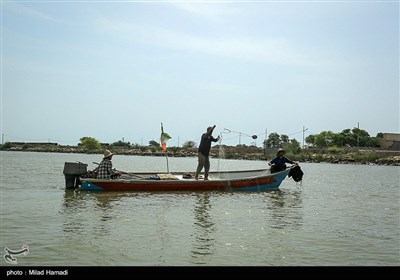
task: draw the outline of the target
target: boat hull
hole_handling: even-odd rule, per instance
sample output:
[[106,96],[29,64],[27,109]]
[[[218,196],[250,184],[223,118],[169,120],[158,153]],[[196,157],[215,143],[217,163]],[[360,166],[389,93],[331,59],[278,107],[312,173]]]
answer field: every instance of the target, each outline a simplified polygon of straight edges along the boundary
[[253,171],[240,171],[214,172],[210,173],[209,180],[181,179],[182,173],[172,173],[180,179],[170,180],[157,180],[149,179],[150,173],[136,173],[131,175],[138,179],[114,179],[108,180],[84,178],[81,179],[81,189],[91,191],[199,191],[222,190],[253,191],[261,191],[278,189],[281,183],[288,174],[289,170],[286,170],[272,174],[269,173],[269,170],[257,170]]

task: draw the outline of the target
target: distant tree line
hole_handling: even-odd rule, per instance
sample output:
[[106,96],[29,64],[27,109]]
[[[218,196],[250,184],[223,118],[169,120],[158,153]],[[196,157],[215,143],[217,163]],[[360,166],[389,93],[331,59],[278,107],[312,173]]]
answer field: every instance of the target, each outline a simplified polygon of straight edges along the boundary
[[[304,139],[308,146],[318,148],[343,147],[379,147],[378,139],[383,137],[383,133],[378,133],[375,137],[371,137],[367,131],[358,128],[346,129],[341,132],[337,133],[330,131],[323,131],[318,134],[309,135]],[[283,147],[288,151],[295,154],[301,153],[301,143],[295,139],[290,139],[288,135],[287,135],[274,132],[269,134],[267,139],[263,143],[263,148],[278,148]],[[90,137],[82,137],[80,145],[86,150],[98,150],[103,146],[97,139]],[[110,148],[114,147],[142,149],[146,148],[138,144],[133,144],[119,140],[119,141],[109,144]],[[196,142],[189,140],[184,142],[182,146],[183,149],[191,149],[197,147]],[[147,147],[152,149],[156,149],[160,148],[160,143],[154,140],[150,140]],[[177,149],[177,147],[171,147],[168,149]]]
[[283,147],[288,151],[293,153],[296,154],[301,152],[301,147],[299,142],[295,139],[289,139],[289,136],[284,134],[280,135],[278,133],[274,132],[269,134],[267,139],[263,141],[264,148],[279,148]]
[[[116,142],[110,144],[108,143],[102,143],[96,139],[92,137],[85,137],[87,136],[80,138],[80,141],[79,146],[80,146],[84,149],[90,151],[98,150],[102,148],[103,146],[107,146],[109,148],[117,147],[119,148],[138,149],[142,150],[148,148],[152,148],[150,149],[155,150],[159,148],[161,149],[160,144],[160,143],[154,140],[150,140],[148,144],[148,146],[142,146],[138,144],[132,144],[129,142],[125,142],[120,140]],[[184,142],[182,146],[183,149],[188,149],[196,147],[197,144],[193,141],[188,141]],[[168,149],[173,150],[177,149],[177,147],[171,147]]]
[[375,137],[371,137],[368,132],[362,129],[356,128],[351,129],[346,129],[341,132],[337,133],[330,131],[322,131],[321,133],[314,135],[310,135],[305,138],[306,143],[317,148],[334,147],[332,146],[341,147],[379,147],[379,143],[378,139],[383,137],[383,133],[378,133]]
[[[341,132],[337,133],[330,131],[322,131],[320,134],[310,135],[305,138],[305,142],[311,147],[319,148],[340,147],[379,147],[379,138],[383,138],[383,133],[378,133],[376,137],[371,137],[367,131],[357,128],[346,129]],[[285,134],[280,135],[277,133],[271,133],[264,142],[264,148],[277,148],[282,147],[295,154],[301,152],[301,147],[299,142],[295,139],[291,139]]]

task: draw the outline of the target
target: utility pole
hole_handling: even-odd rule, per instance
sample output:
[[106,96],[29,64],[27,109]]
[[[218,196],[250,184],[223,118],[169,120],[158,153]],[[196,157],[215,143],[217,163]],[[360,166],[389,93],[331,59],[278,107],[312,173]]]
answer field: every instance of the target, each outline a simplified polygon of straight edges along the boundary
[[307,132],[308,128],[306,129],[304,125],[303,127],[303,131],[302,129],[303,133],[303,149],[305,149],[305,142],[304,144],[305,140],[305,132],[306,130]]
[[267,147],[266,145],[267,141],[267,127],[265,130],[265,137],[263,145],[264,143],[264,155],[266,155]]
[[4,143],[4,132],[2,135],[2,146]]
[[358,127],[357,134],[357,147],[359,147],[359,121],[358,124],[357,129]]

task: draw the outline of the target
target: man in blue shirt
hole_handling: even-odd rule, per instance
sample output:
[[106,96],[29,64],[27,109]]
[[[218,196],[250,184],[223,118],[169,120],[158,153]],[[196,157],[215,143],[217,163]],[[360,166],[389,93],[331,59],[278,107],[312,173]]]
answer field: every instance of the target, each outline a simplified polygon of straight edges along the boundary
[[284,158],[285,151],[281,148],[279,148],[277,153],[277,157],[270,161],[269,164],[271,167],[271,173],[273,173],[281,171],[286,169],[286,163],[295,164],[296,164],[295,162],[285,157]]

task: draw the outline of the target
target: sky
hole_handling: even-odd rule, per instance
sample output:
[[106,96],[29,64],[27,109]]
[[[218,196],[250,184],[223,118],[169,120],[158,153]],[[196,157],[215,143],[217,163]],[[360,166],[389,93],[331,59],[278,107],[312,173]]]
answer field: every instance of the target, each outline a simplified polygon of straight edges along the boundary
[[[197,144],[208,126],[216,125],[213,136],[222,135],[221,143],[226,145],[251,144],[261,145],[266,136],[273,132],[286,135],[302,143],[304,137],[324,131],[340,132],[345,129],[359,126],[373,136],[380,132],[399,133],[399,1],[92,1],[1,1],[1,125],[2,141],[39,142],[55,142],[65,145],[76,145],[82,137],[92,137],[104,143],[121,141],[146,145],[152,140],[160,142],[161,121],[165,130],[171,137],[166,146],[180,146],[187,141],[193,141]],[[250,135],[258,135],[254,141]]]

